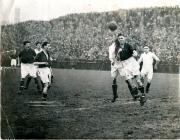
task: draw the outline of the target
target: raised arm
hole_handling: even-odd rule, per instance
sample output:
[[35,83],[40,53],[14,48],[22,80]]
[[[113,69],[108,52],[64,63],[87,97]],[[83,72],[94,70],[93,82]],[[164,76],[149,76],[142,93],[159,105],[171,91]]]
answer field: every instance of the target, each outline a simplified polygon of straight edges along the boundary
[[115,55],[115,43],[113,43],[109,48],[109,59],[111,62],[111,64],[114,64],[115,60],[116,60]]
[[158,63],[160,60],[153,52],[153,56],[152,54],[154,61],[155,59]]
[[152,56],[155,61],[156,59],[156,62],[154,66],[154,69],[157,70],[157,65],[159,64],[160,60],[153,52]]

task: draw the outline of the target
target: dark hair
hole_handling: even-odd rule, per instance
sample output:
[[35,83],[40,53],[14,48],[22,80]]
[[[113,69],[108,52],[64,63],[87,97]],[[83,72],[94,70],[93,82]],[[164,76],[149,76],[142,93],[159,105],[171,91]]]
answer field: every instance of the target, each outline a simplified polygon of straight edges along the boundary
[[119,36],[125,36],[121,33],[120,32],[117,36],[117,38],[115,40],[115,54],[116,56],[119,49],[120,45],[120,43],[118,39]]
[[120,36],[124,36],[121,32],[120,34],[119,32],[118,37]]
[[45,45],[46,46],[48,46],[46,45],[50,43],[46,41],[47,42],[43,42],[42,47],[43,49]]
[[27,45],[25,44],[30,43],[30,41],[25,41],[24,40],[23,45]]
[[38,41],[35,43],[36,47],[39,43],[40,44],[42,43]]

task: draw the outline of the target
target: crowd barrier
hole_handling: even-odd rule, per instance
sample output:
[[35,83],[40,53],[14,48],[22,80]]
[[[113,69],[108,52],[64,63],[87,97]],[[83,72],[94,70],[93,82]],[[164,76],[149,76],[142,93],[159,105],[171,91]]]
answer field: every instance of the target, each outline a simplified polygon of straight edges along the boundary
[[[77,62],[68,61],[64,61],[62,62],[53,62],[52,65],[53,68],[71,69],[79,69],[96,70],[102,70],[109,71],[110,69],[110,63],[109,61],[105,61],[104,63],[104,61],[88,62],[87,61],[81,62],[75,61]],[[158,70],[157,70],[153,72],[164,73],[180,73],[180,65],[176,64],[170,64],[160,63],[158,66]]]
[[[52,67],[54,68],[71,69],[79,69],[96,70],[102,70],[109,71],[110,69],[110,62],[108,61],[80,61],[76,60],[78,61],[63,61],[59,62],[55,61],[52,62]],[[163,73],[180,73],[180,65],[178,64],[172,64],[164,63],[160,63],[158,66],[158,70],[154,72]],[[9,67],[10,65],[10,61],[7,62],[9,63],[2,63],[2,60],[1,62],[1,66],[4,66]]]

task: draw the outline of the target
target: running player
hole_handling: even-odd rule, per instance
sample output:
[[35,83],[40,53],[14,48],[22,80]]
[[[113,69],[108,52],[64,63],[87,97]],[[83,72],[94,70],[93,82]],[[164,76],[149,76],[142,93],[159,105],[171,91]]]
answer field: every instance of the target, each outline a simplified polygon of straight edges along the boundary
[[160,60],[155,54],[151,52],[148,46],[145,46],[144,49],[144,53],[141,55],[139,61],[138,59],[139,65],[142,61],[141,77],[142,77],[143,84],[144,82],[145,76],[147,79],[147,83],[146,88],[145,90],[147,94],[149,92],[150,84],[151,86],[151,81],[153,77],[153,60],[155,60],[154,70],[155,69],[156,71],[157,67],[157,66]]
[[[42,86],[40,77],[37,75],[35,76],[38,76],[34,79],[36,84],[37,84],[37,88],[39,93],[43,92],[42,91]],[[34,52],[35,50],[36,55],[42,51],[41,47],[41,43],[40,42],[36,42]],[[26,79],[25,86],[24,90],[25,89],[28,89],[30,82],[32,78],[29,74]],[[34,66],[34,70],[37,72],[38,67],[35,65]]]
[[[42,51],[41,44],[42,46],[41,42],[36,42],[36,48],[34,49],[36,53],[36,55]],[[54,78],[51,66],[50,68],[51,74],[51,83],[52,83]],[[51,56],[50,58],[51,62],[53,60]],[[50,49],[50,48],[49,47],[49,49]],[[49,85],[49,87],[50,87],[50,86]]]
[[39,85],[37,78],[37,71],[34,66],[34,61],[36,54],[35,52],[31,47],[30,41],[25,41],[23,42],[24,48],[20,53],[19,56],[19,62],[21,66],[21,78],[20,85],[18,93],[22,93],[22,90],[26,88],[25,87],[27,82],[27,80],[29,76],[33,77],[38,85]]
[[43,95],[42,99],[45,100],[47,99],[48,89],[49,85],[50,87],[51,81],[51,77],[50,62],[51,64],[50,60],[50,56],[48,50],[50,46],[50,43],[46,42],[45,41],[42,45],[42,51],[39,53],[37,55],[35,59],[36,62],[34,64],[38,66],[38,74],[40,77],[43,83]]

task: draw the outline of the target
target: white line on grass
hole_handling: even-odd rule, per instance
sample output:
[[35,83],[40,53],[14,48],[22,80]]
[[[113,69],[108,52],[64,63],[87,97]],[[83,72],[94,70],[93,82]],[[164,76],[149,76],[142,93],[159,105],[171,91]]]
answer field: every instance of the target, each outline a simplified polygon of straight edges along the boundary
[[55,101],[29,101],[31,102],[26,102],[24,103],[31,104],[44,104],[42,103],[47,104],[52,104],[57,102]]
[[[65,108],[67,107],[63,104],[58,104],[57,102],[53,101],[49,101],[49,104],[48,101],[33,101],[35,102],[31,104],[31,102],[29,102],[29,106],[34,107],[44,107],[42,106],[49,107],[63,107],[63,110],[59,111],[62,112],[77,111],[89,110],[93,110],[93,109],[97,110],[98,109],[102,109],[107,107],[111,107],[125,105],[135,104],[139,104],[140,107],[140,105],[139,101],[129,101],[129,98],[127,102],[127,100],[117,100],[116,102],[112,103],[110,101],[108,102],[104,105],[95,106],[95,105],[90,107],[86,107],[74,108]],[[144,106],[149,103],[158,102],[160,102],[162,98],[157,98],[153,99],[148,100],[150,99],[148,99],[145,104]],[[175,105],[179,105],[179,103],[175,103]]]
[[[8,120],[6,113],[4,111],[3,107],[1,105],[1,109],[5,117],[8,128],[10,132],[10,136],[9,139],[15,139],[15,137],[11,127]],[[11,136],[12,136],[12,137],[11,138]]]
[[43,104],[33,104],[28,106],[35,107],[43,107],[44,106],[49,107],[53,107],[58,106],[60,105],[55,105]]

